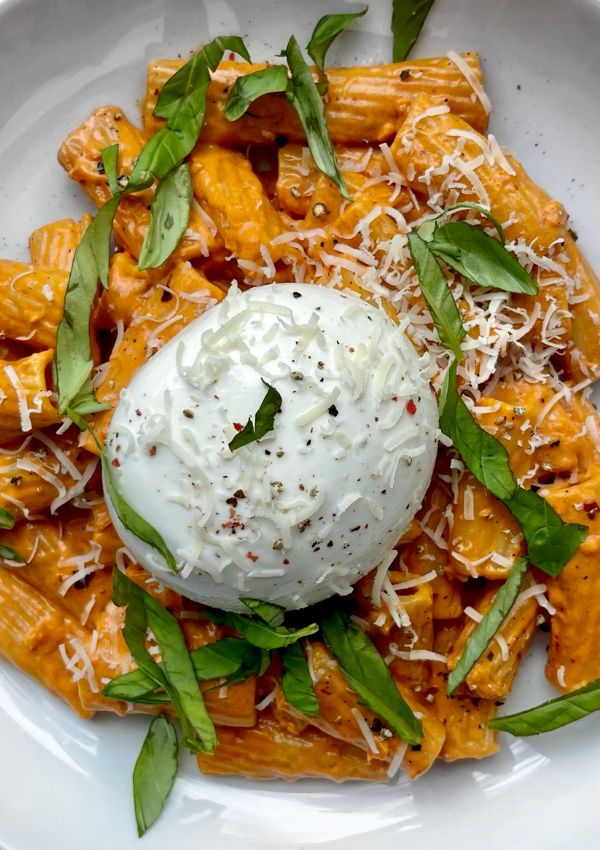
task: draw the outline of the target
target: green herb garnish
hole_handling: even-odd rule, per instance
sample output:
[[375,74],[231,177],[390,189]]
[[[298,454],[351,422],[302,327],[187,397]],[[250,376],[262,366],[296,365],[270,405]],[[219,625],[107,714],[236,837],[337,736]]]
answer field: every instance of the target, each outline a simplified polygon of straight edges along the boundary
[[519,524],[527,543],[529,561],[551,576],[556,576],[570,559],[588,534],[588,528],[582,525],[564,522],[554,510],[539,494],[525,490],[519,486],[510,468],[509,457],[503,445],[483,429],[472,415],[458,392],[456,381],[456,360],[449,366],[439,400],[440,430],[452,440],[454,446],[475,478],[506,505]]
[[328,14],[320,18],[315,27],[306,50],[318,69],[324,94],[327,90],[327,80],[325,70],[325,59],[330,46],[340,33],[354,20],[365,15],[368,10],[368,5],[363,10],[351,13],[340,13]]
[[530,709],[490,720],[487,725],[498,730],[507,732],[513,735],[525,737],[539,734],[557,729],[581,719],[594,712],[600,710],[600,679],[596,679],[585,686],[550,700]]
[[240,600],[251,612],[262,620],[268,625],[275,627],[283,625],[285,610],[282,606],[248,597],[241,597]]
[[288,646],[301,639],[317,632],[319,627],[314,623],[296,630],[281,626],[274,627],[261,620],[254,619],[232,612],[227,612],[209,608],[203,608],[204,613],[208,619],[218,624],[225,625],[234,630],[253,645],[265,650],[277,649]]
[[393,0],[392,22],[391,26],[393,38],[393,62],[400,62],[406,59],[418,38],[426,18],[435,0]]
[[319,714],[319,702],[314,690],[306,658],[301,645],[297,643],[283,650],[280,654],[283,667],[282,688],[284,696],[288,703],[299,711],[311,715]]
[[172,170],[158,186],[150,208],[151,220],[149,229],[141,249],[138,264],[140,270],[159,267],[167,260],[176,248],[188,225],[193,194],[192,186],[188,164],[184,162]]
[[63,315],[57,329],[54,369],[54,380],[58,396],[58,412],[64,415],[69,407],[81,415],[109,409],[109,405],[98,403],[94,396],[91,379],[93,364],[90,340],[90,318],[99,280],[105,288],[108,283],[109,254],[113,220],[120,200],[120,194],[112,197],[99,211],[87,228],[75,252],[65,295]]
[[[475,226],[464,221],[448,221],[437,224],[432,233],[426,233],[430,238],[426,239],[430,251],[447,265],[476,285],[504,291],[534,295],[538,293],[538,286],[513,255],[497,240]],[[420,228],[418,233],[424,238]]]
[[92,437],[99,452],[102,466],[104,487],[118,517],[125,528],[144,542],[156,549],[162,555],[172,573],[177,573],[177,565],[174,557],[161,534],[134,509],[121,494],[113,467],[91,426],[75,411],[68,408],[67,413],[69,417],[80,429],[88,431]]
[[458,360],[462,359],[461,343],[466,335],[466,331],[462,323],[458,309],[446,279],[429,247],[428,243],[415,232],[410,232],[408,236],[409,248],[417,274],[422,294],[431,315],[441,341],[446,346],[452,351]]
[[5,529],[9,530],[13,528],[15,524],[15,517],[8,510],[4,508],[0,508],[0,529]]
[[172,721],[166,716],[161,715],[153,719],[134,768],[133,777],[133,790],[135,813],[139,838],[142,837],[157,819],[162,811],[172,789],[179,767],[179,747],[176,730]]
[[0,544],[0,558],[10,561],[14,561],[20,563],[26,563],[27,559],[11,547],[7,546],[3,544]]
[[518,558],[512,566],[508,578],[498,591],[490,609],[483,617],[468,639],[464,650],[455,667],[449,674],[447,684],[447,693],[449,697],[465,679],[486,649],[508,615],[512,608],[520,592],[527,574],[527,558]]
[[364,632],[351,626],[348,616],[339,607],[333,607],[321,620],[320,625],[326,643],[333,654],[350,686],[355,690],[362,702],[393,728],[401,738],[411,744],[418,744],[422,738],[422,728],[420,722],[402,696],[385,662],[374,644]]
[[[217,744],[215,729],[204,703],[188,648],[178,622],[166,608],[116,568],[113,572],[113,602],[119,606],[127,606],[123,636],[135,662],[143,673],[168,695],[175,708],[184,733],[184,744],[194,752],[212,752]],[[153,632],[162,657],[161,667],[155,662],[146,647],[146,637],[148,628]]]
[[[199,681],[203,681],[227,677],[227,685],[243,680],[252,675],[261,675],[268,663],[268,654],[266,660],[264,651],[239,638],[225,638],[219,641],[200,647],[190,653],[196,677]],[[157,689],[155,681],[139,669],[115,678],[104,687],[103,695],[109,698],[145,704],[165,704],[170,702],[169,696],[164,690]]]
[[254,101],[265,94],[274,93],[284,93],[288,87],[288,75],[287,68],[282,65],[274,65],[263,69],[238,77],[233,86],[226,104],[224,112],[226,118],[230,121],[234,121],[243,116]]
[[274,429],[274,418],[281,411],[282,397],[276,389],[262,379],[263,384],[267,387],[267,391],[255,415],[254,420],[250,416],[245,427],[235,435],[228,445],[232,453],[242,447],[258,440]]
[[291,35],[284,53],[292,76],[285,96],[295,110],[304,130],[309,148],[316,166],[337,185],[343,198],[351,200],[344,180],[339,168],[327,125],[323,102],[315,81],[295,37]]

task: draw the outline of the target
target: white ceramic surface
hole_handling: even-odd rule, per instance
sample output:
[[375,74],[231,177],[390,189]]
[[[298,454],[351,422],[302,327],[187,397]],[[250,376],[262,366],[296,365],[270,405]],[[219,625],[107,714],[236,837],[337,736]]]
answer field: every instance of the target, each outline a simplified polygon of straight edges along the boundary
[[[134,850],[189,850],[200,847],[210,850],[310,850],[384,850],[401,846],[416,850],[525,850],[599,847],[598,807],[600,742],[597,717],[544,737],[522,741],[506,738],[502,752],[485,762],[437,767],[412,786],[403,779],[388,786],[261,783],[198,777],[192,762],[186,764],[162,820],[139,844],[135,836],[130,795],[130,773],[148,721],[101,718],[86,724],[22,675],[0,664],[0,845],[3,850]],[[0,0],[0,255],[24,259],[28,232],[43,222],[82,211],[82,198],[54,161],[62,137],[97,105],[115,101],[132,113],[143,88],[144,66],[152,56],[182,53],[211,36],[232,31],[247,34],[255,55],[274,56],[293,29],[303,43],[317,18],[325,12],[345,8],[345,0],[107,0]],[[597,93],[600,70],[600,3],[596,0],[438,0],[416,52],[428,56],[450,49],[476,49],[482,56],[494,107],[493,132],[516,152],[535,177],[568,206],[583,249],[600,268],[600,241],[597,237],[600,181],[600,108]],[[390,56],[389,0],[372,0],[370,13],[356,26],[360,33],[342,37],[332,52],[332,61],[383,61]],[[542,640],[538,655],[521,674],[509,708],[522,707],[550,693],[543,680]]]

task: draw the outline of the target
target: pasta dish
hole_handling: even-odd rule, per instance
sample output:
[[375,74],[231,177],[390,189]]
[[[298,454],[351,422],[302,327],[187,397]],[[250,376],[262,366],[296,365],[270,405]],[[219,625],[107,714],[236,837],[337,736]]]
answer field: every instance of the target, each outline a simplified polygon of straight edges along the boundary
[[[156,821],[174,784],[183,747],[195,754],[201,772],[269,779],[391,780],[400,772],[415,780],[436,762],[488,757],[498,750],[498,731],[527,736],[557,728],[600,708],[600,667],[595,592],[600,534],[600,424],[589,394],[600,371],[600,282],[578,249],[567,215],[488,130],[491,106],[476,53],[408,59],[430,3],[393,3],[394,61],[368,67],[326,68],[327,48],[367,10],[321,17],[305,49],[292,37],[275,63],[256,63],[239,36],[220,36],[185,59],[158,59],[150,63],[139,123],[117,106],[101,106],[69,133],[58,151],[58,162],[98,211],[49,223],[29,235],[30,263],[0,260],[0,656],[33,677],[86,720],[103,711],[150,714],[148,733],[133,772],[134,808],[140,836]],[[555,699],[513,715],[503,707],[530,644],[539,630],[549,634],[546,676],[560,693]]]

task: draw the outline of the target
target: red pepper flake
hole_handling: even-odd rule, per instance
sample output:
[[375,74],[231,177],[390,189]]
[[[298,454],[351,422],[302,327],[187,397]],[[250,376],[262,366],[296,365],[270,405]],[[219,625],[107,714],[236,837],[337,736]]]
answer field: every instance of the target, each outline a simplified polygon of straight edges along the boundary
[[114,467],[119,468],[120,466],[120,462],[118,458],[114,458],[113,460],[112,458],[111,465]]
[[289,565],[289,559],[286,558],[282,560],[283,565]]
[[398,401],[398,399],[397,395],[392,395],[391,398],[392,401]]
[[141,410],[138,407],[135,411],[135,412],[137,416],[141,416],[142,414]]
[[406,406],[406,410],[409,415],[415,415],[417,411],[417,407],[416,404],[413,399],[409,399]]
[[249,550],[246,554],[246,558],[247,558],[253,562],[256,562],[259,558],[259,556],[255,554],[250,551]]
[[230,51],[229,54],[229,59],[230,61],[234,61],[235,57],[235,53],[232,51]]
[[241,423],[235,422],[233,424],[234,429],[238,432],[242,431],[244,426]]

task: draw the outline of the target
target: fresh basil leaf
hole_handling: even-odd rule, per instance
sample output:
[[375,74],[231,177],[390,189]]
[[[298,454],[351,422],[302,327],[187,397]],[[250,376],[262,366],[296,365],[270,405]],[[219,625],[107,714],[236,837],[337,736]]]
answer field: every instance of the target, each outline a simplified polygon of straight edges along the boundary
[[288,703],[299,711],[311,715],[316,715],[319,711],[319,702],[314,690],[306,658],[300,644],[297,643],[281,651],[281,659],[283,667],[282,688],[284,696]]
[[447,281],[427,243],[415,232],[410,232],[408,236],[409,247],[423,296],[428,308],[441,341],[446,346],[452,351],[457,359],[461,360],[463,356],[460,345],[466,335],[466,331],[462,323],[458,309]]
[[529,560],[549,575],[554,576],[558,575],[566,564],[573,556],[588,534],[588,527],[573,523],[565,523],[547,501],[535,492],[518,487],[513,495],[503,502],[520,525],[527,543]]
[[154,112],[156,116],[166,119],[166,126],[160,129],[143,148],[133,168],[127,187],[127,192],[134,192],[149,187],[155,179],[164,180],[172,169],[177,167],[192,150],[195,145],[203,125],[206,111],[206,98],[210,82],[210,72],[216,70],[225,50],[232,50],[250,62],[249,55],[242,39],[236,36],[223,36],[215,39],[207,44],[200,50],[171,77],[167,80],[160,92]]
[[283,625],[284,619],[285,609],[281,606],[271,603],[247,597],[241,597],[240,600],[252,613],[260,618],[268,625],[276,627]]
[[235,435],[228,445],[232,453],[242,447],[258,440],[274,429],[274,418],[281,411],[282,397],[276,389],[262,379],[263,384],[267,387],[267,391],[254,417],[254,424],[250,416],[245,427]]
[[87,412],[106,409],[106,405],[98,405],[95,401],[90,378],[93,365],[90,341],[90,317],[99,281],[106,287],[108,282],[109,254],[113,220],[120,201],[120,194],[112,197],[99,211],[86,230],[75,252],[65,294],[63,315],[57,329],[54,369],[54,379],[58,397],[58,412],[64,414],[68,406],[79,410],[82,405]]
[[184,162],[169,172],[157,188],[150,208],[151,220],[140,253],[138,264],[140,270],[159,267],[166,261],[176,248],[188,225],[193,193],[188,163]]
[[0,558],[5,559],[3,560],[13,561],[21,563],[26,563],[27,559],[11,547],[7,546],[3,544],[0,544]]
[[512,714],[494,718],[487,723],[489,727],[518,736],[525,737],[543,733],[557,729],[581,719],[593,712],[600,710],[600,679],[597,679],[580,688],[545,702],[535,707]]
[[322,81],[326,81],[325,66],[325,60],[327,52],[335,39],[348,25],[356,19],[365,15],[368,10],[368,5],[362,10],[357,12],[325,15],[317,22],[307,47],[307,51],[318,70]]
[[429,249],[440,259],[464,277],[479,286],[510,292],[534,295],[538,293],[538,286],[513,255],[497,240],[475,226],[464,221],[450,221],[438,225],[435,229],[432,240],[428,242]]
[[237,36],[219,36],[204,46],[172,76],[166,81],[160,92],[154,111],[154,116],[166,119],[171,127],[176,128],[193,123],[201,126],[204,120],[205,104],[201,96],[203,86],[210,80],[209,71],[216,71],[225,51],[230,51],[242,56],[247,62],[251,60],[243,39]]
[[571,558],[588,533],[587,527],[577,524],[565,523],[548,503],[538,494],[519,487],[510,467],[509,456],[502,444],[483,429],[471,414],[458,392],[456,382],[456,360],[448,369],[440,395],[439,406],[439,425],[443,433],[451,439],[454,446],[475,478],[506,505],[520,525],[528,547],[528,558],[533,564],[552,576],[556,576]]
[[321,620],[320,625],[326,643],[333,654],[350,686],[355,690],[362,702],[393,728],[402,739],[410,744],[418,744],[422,738],[422,726],[400,693],[388,668],[375,645],[364,632],[351,626],[348,616],[340,608],[333,606]]
[[191,654],[197,678],[201,680],[206,680],[230,676],[242,671],[246,674],[244,678],[257,673],[262,664],[262,654],[260,650],[245,640],[229,637],[196,649]]
[[[206,709],[183,634],[177,621],[163,605],[115,568],[113,572],[113,602],[120,606],[127,605],[123,636],[138,667],[170,696],[184,732],[184,742],[192,751],[212,752],[217,744],[216,731]],[[146,647],[146,635],[148,627],[152,631],[160,650],[162,658],[162,667],[155,663]]]
[[296,112],[304,130],[309,148],[316,166],[337,185],[343,198],[347,200],[351,199],[338,165],[333,145],[330,138],[322,99],[309,67],[306,62],[295,37],[291,36],[284,52],[291,74],[286,96]]
[[443,213],[433,221],[441,220],[442,222],[452,212],[467,209],[472,209],[477,211],[489,220],[491,224],[495,227],[501,242],[504,246],[506,240],[503,226],[493,214],[489,210],[477,203],[468,201],[464,201],[460,203],[453,204],[446,208]]
[[179,746],[174,725],[168,716],[160,715],[153,719],[136,762],[133,774],[133,790],[135,813],[139,838],[141,838],[157,819],[162,811],[172,789],[179,767]]
[[283,626],[275,627],[268,625],[264,622],[232,612],[227,612],[209,608],[204,608],[204,613],[208,619],[215,623],[225,625],[234,630],[254,646],[267,650],[276,649],[291,645],[301,638],[306,637],[317,632],[319,628],[317,624],[311,624],[303,628],[296,630],[289,629]]
[[435,0],[393,0],[392,22],[391,26],[393,38],[393,62],[400,62],[406,59],[418,38],[426,18]]
[[527,558],[518,558],[512,566],[508,578],[496,594],[491,608],[483,617],[468,639],[463,652],[455,667],[449,674],[447,684],[447,693],[449,697],[466,678],[500,628],[513,606],[520,592],[527,573]]
[[117,178],[117,167],[119,147],[118,143],[105,148],[101,152],[101,159],[104,170],[112,195],[120,194],[120,189]]
[[515,491],[516,482],[510,468],[508,455],[502,444],[480,426],[474,418],[459,394],[456,382],[457,363],[453,361],[446,374],[439,400],[439,423],[441,431],[452,440],[454,446],[475,478],[499,499],[509,499]]
[[282,65],[274,65],[269,67],[238,77],[232,88],[224,110],[225,117],[230,121],[235,121],[244,115],[254,101],[265,94],[285,92],[288,86],[288,75],[287,68]]
[[[197,679],[202,681],[225,677],[229,677],[228,683],[232,683],[231,677],[236,677],[236,681],[241,681],[252,675],[260,675],[264,670],[264,661],[263,652],[243,639],[233,638],[225,638],[214,643],[203,646],[191,652],[190,655]],[[102,692],[104,696],[124,701],[148,704],[161,704],[170,702],[169,696],[163,691],[156,690],[156,683],[141,670],[137,669],[114,679],[105,685]]]
[[9,530],[13,528],[15,524],[15,518],[8,510],[4,508],[0,508],[0,529],[7,529]]
[[128,702],[144,704],[170,704],[170,697],[165,691],[157,689],[155,681],[144,673],[140,668],[113,679],[104,686],[102,692],[103,696],[113,699]]
[[104,488],[119,519],[125,528],[141,540],[156,549],[162,556],[173,574],[178,572],[175,559],[160,533],[137,512],[127,501],[120,492],[113,468],[104,450],[101,455]]

